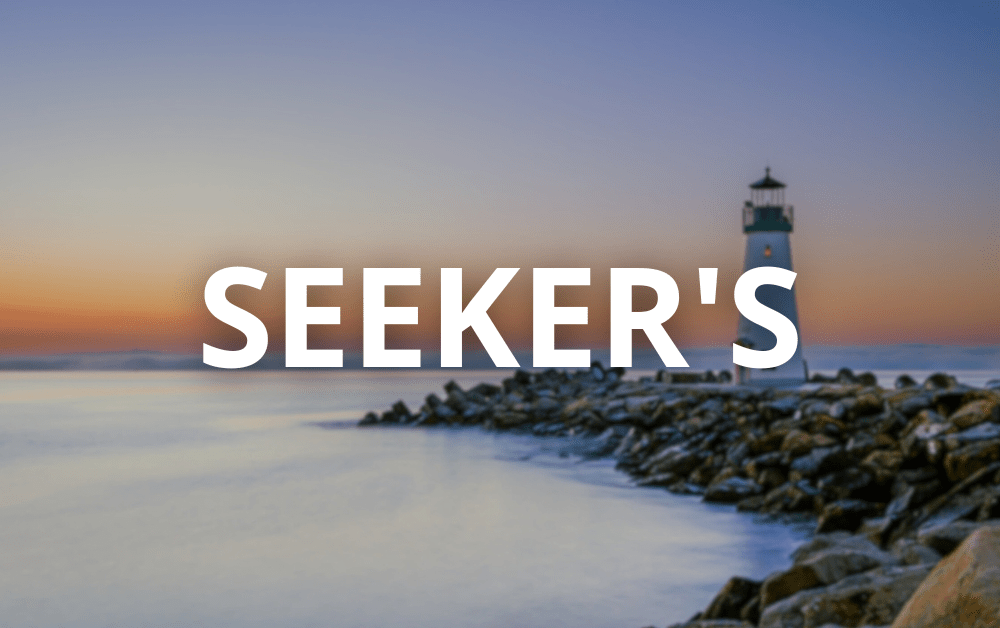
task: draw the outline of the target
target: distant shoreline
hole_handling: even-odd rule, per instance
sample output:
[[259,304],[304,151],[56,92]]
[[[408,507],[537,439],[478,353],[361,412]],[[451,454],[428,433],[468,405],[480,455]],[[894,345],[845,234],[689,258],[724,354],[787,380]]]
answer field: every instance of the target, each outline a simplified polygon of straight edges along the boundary
[[[806,346],[805,353],[810,372],[832,375],[845,366],[856,371],[903,371],[929,374],[933,372],[994,371],[993,377],[1000,377],[1000,345],[964,346],[924,344],[897,344],[874,347],[862,346]],[[197,370],[219,372],[232,372],[205,366],[200,355],[138,350],[123,352],[89,352],[34,355],[0,355],[0,371],[62,371],[85,370],[159,371],[168,370]],[[731,347],[680,348],[692,368],[678,371],[733,370]],[[441,368],[437,352],[422,351],[422,369],[453,373],[474,370],[491,370],[503,375],[509,369],[498,369],[484,352],[467,351],[462,369]],[[336,372],[342,369],[285,369],[283,353],[266,354],[256,365],[240,370],[259,371],[285,370],[303,372]],[[636,349],[632,370],[655,371],[664,368],[654,351]],[[361,352],[344,351],[345,370],[361,369]],[[514,352],[522,367],[530,370],[531,352]],[[607,351],[591,350],[593,360],[608,363]],[[401,369],[363,369],[372,372],[396,372]]]

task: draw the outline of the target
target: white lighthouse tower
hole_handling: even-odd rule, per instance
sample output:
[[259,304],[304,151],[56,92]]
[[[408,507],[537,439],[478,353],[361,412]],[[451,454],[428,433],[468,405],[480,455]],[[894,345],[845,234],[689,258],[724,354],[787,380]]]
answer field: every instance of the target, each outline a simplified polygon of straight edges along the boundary
[[[743,228],[746,238],[744,272],[762,266],[771,266],[792,270],[792,263],[789,234],[793,231],[794,214],[792,205],[784,205],[784,184],[771,177],[768,166],[764,178],[751,184],[751,199],[743,206]],[[780,366],[769,369],[750,369],[737,366],[737,380],[743,384],[792,385],[803,382],[809,377],[802,354],[801,337],[792,359]],[[795,291],[772,285],[763,285],[757,290],[756,297],[759,302],[783,315],[799,329]],[[770,350],[777,344],[777,337],[771,332],[740,315],[737,343],[755,350]]]

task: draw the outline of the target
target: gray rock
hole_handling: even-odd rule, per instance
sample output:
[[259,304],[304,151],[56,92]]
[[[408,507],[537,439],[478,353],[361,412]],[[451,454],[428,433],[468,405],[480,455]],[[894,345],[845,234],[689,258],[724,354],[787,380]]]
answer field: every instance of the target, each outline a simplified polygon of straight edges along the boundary
[[761,582],[739,577],[733,577],[726,583],[706,609],[701,615],[701,620],[712,619],[740,619],[743,608],[760,592]]
[[917,386],[917,382],[911,377],[907,374],[900,374],[895,381],[894,385],[896,389],[903,389]]
[[942,555],[947,555],[954,549],[982,524],[968,521],[961,520],[950,523],[922,529],[918,531],[917,538],[918,542],[933,549]]
[[852,532],[858,528],[864,518],[880,514],[877,504],[855,499],[842,499],[826,505],[817,523],[816,533],[822,533],[837,530],[844,530]]
[[925,519],[921,521],[919,526],[921,530],[930,530],[934,528],[941,527],[951,523],[970,516],[978,510],[980,503],[974,496],[966,495],[954,495],[944,504]]
[[675,485],[677,482],[683,480],[676,473],[667,473],[657,474],[638,479],[636,482],[636,486],[657,487],[662,487],[666,488]]
[[929,422],[918,426],[910,433],[918,440],[924,441],[935,438],[947,431],[950,427],[950,425],[944,422]]
[[635,413],[651,413],[656,407],[660,403],[661,399],[658,395],[650,395],[646,396],[641,396],[627,397],[625,403],[625,408],[628,412]]
[[888,537],[891,531],[896,528],[895,521],[885,516],[881,517],[871,518],[865,518],[857,531],[857,534],[866,538],[879,545],[883,544]]
[[724,411],[724,404],[723,400],[717,397],[711,397],[692,410],[690,415],[701,415],[709,413],[720,414]]
[[751,496],[761,493],[761,488],[755,481],[739,477],[732,477],[709,485],[705,491],[704,500],[708,502],[730,503],[734,503]]
[[896,407],[903,415],[909,417],[914,415],[921,411],[930,407],[932,401],[930,395],[922,394],[909,397],[898,403]]
[[955,433],[949,434],[945,437],[946,448],[950,450],[956,449],[961,446],[968,443],[990,440],[1000,439],[1000,425],[993,423],[981,423],[969,428]]
[[697,620],[675,624],[667,628],[752,628],[753,624],[739,620],[729,619],[707,619],[705,620]]
[[908,565],[929,564],[933,565],[941,560],[941,555],[937,551],[910,538],[902,538],[892,545],[891,553],[899,559],[903,564]]
[[612,458],[621,459],[635,444],[639,438],[639,432],[637,428],[631,427],[622,440],[611,454]]
[[673,472],[682,475],[686,475],[698,467],[704,458],[704,454],[696,450],[686,448],[683,444],[666,447],[648,459],[640,466],[640,470],[655,473]]
[[973,442],[948,453],[944,459],[944,466],[949,480],[956,482],[963,480],[1000,459],[1000,440],[988,440],[984,441]]
[[797,483],[787,482],[769,491],[763,498],[761,508],[768,512],[797,512],[813,510],[818,492],[804,481]]
[[844,401],[839,401],[830,405],[829,409],[829,413],[830,417],[836,420],[840,420],[844,418],[848,410],[847,405]]
[[797,553],[795,563],[790,569],[772,575],[765,579],[761,589],[761,604],[765,607],[779,600],[794,594],[804,589],[831,584],[839,581],[853,574],[884,566],[894,566],[900,563],[898,558],[880,549],[869,540],[858,536],[849,537],[828,537],[819,541],[814,540],[810,548],[803,552]]
[[790,469],[797,472],[803,477],[810,478],[820,474],[827,473],[840,467],[847,462],[845,451],[839,447],[823,447],[813,449],[808,455],[802,456],[793,460]]
[[905,491],[889,503],[885,511],[885,516],[891,520],[896,520],[900,519],[907,513],[911,503],[916,493],[915,487],[909,486]]
[[876,444],[874,436],[865,432],[861,432],[851,437],[846,447],[846,451],[850,454],[858,458],[863,458],[876,448]]
[[932,390],[946,388],[952,388],[957,386],[957,381],[954,377],[941,372],[930,375],[925,381],[924,388],[927,390]]
[[450,407],[442,403],[442,404],[436,406],[433,411],[437,418],[446,421],[457,416],[457,413]]
[[798,563],[806,560],[817,553],[839,544],[849,544],[855,542],[861,542],[865,543],[864,548],[872,545],[866,540],[843,531],[837,531],[824,534],[816,534],[808,541],[799,546],[791,555],[794,563]]
[[1000,420],[1000,406],[995,399],[978,399],[970,401],[962,406],[949,417],[950,421],[961,429],[964,429],[978,425],[986,421],[991,421],[995,422]]
[[846,626],[856,626],[866,623],[881,625],[890,623],[930,570],[930,565],[881,568],[849,577],[826,587],[803,590],[763,609],[758,628],[818,628],[830,623]]
[[763,408],[772,412],[777,415],[788,415],[792,414],[798,409],[801,399],[796,395],[790,395],[762,404]]
[[742,466],[746,460],[749,454],[749,445],[745,440],[737,443],[729,447],[726,453],[726,462],[737,467]]

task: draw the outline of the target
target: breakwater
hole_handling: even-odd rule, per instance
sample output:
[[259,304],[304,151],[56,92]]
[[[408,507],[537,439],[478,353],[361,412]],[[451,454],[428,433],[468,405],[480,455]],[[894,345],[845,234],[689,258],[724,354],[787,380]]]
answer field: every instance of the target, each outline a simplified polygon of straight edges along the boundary
[[415,412],[399,401],[381,414],[368,413],[360,426],[478,426],[485,429],[529,432],[541,437],[567,437],[578,455],[611,458],[640,485],[655,486],[774,516],[816,517],[816,536],[793,555],[793,566],[758,582],[737,576],[728,582],[704,611],[684,625],[702,627],[740,625],[812,627],[890,624],[935,566],[978,528],[999,523],[1000,511],[1000,393],[994,387],[972,388],[945,374],[934,374],[921,383],[902,375],[892,388],[882,388],[870,374],[855,375],[845,369],[836,376],[792,390],[732,386],[726,374],[679,375],[662,372],[655,377],[625,380],[624,371],[595,365],[584,371],[517,372],[500,385],[482,384],[465,389],[449,381],[442,397],[432,393]]

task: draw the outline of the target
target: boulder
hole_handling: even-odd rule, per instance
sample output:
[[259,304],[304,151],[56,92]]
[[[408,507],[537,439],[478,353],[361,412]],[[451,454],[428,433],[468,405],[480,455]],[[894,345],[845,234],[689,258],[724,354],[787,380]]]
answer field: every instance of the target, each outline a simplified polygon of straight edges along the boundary
[[[766,579],[760,588],[761,604],[765,607],[779,600],[805,589],[837,582],[851,575],[881,566],[893,566],[899,564],[899,559],[880,549],[870,541],[861,537],[853,537],[826,539],[813,543],[811,548],[796,554],[796,562],[790,569],[773,574]],[[832,542],[832,545],[824,547],[825,542]]]
[[486,383],[479,383],[469,391],[470,394],[474,394],[486,398],[494,397],[498,395],[502,392],[502,388],[494,384]]
[[929,564],[937,564],[941,559],[940,553],[925,545],[923,545],[911,538],[902,538],[892,545],[892,554],[898,558],[904,565]]
[[994,462],[1000,460],[1000,440],[989,440],[970,443],[948,453],[944,458],[944,467],[949,480],[955,482],[963,480]]
[[883,401],[880,396],[874,393],[869,392],[859,395],[856,399],[852,409],[855,416],[865,416],[877,413],[883,410]]
[[744,439],[728,447],[726,454],[726,462],[738,467],[743,465],[749,454],[749,445]]
[[396,415],[398,422],[410,422],[415,418],[403,400],[398,400],[391,408],[392,412]]
[[830,592],[826,595],[813,598],[802,609],[804,628],[809,628],[833,623],[845,626],[868,625],[885,625],[892,621],[922,582],[929,570],[929,566],[919,565],[888,569],[872,574],[859,574],[855,582],[850,577],[832,586]]
[[895,381],[895,389],[903,389],[917,386],[917,382],[913,378],[907,374],[900,374]]
[[820,474],[828,473],[844,466],[848,460],[846,452],[840,447],[819,447],[814,449],[807,454],[794,459],[790,466],[790,470],[798,473],[800,477],[796,479],[815,477]]
[[744,464],[744,469],[747,474],[752,477],[757,477],[764,469],[771,468],[785,468],[783,461],[784,457],[780,452],[771,452],[763,454],[751,459]]
[[926,578],[895,619],[892,628],[948,628],[959,626],[966,628],[984,628],[1000,626],[1000,528],[991,526],[978,529],[967,538],[957,550],[940,562]]
[[761,486],[764,491],[769,491],[785,483],[788,478],[781,471],[776,468],[766,468],[760,472],[756,478],[757,484]]
[[[506,412],[501,411],[495,414],[493,419],[496,426],[501,429],[512,429],[528,423],[531,419],[529,415],[523,412],[514,411]],[[442,408],[447,406],[438,406]]]
[[449,421],[457,416],[456,411],[451,407],[442,403],[434,408],[433,412],[439,420]]
[[925,440],[936,437],[943,432],[952,429],[952,425],[942,416],[933,410],[925,409],[919,412],[912,420],[904,432],[905,435],[913,435],[920,440]]
[[879,545],[883,544],[890,534],[896,527],[896,521],[888,516],[869,518],[864,519],[857,532],[858,535],[866,538]]
[[814,419],[815,429],[825,434],[836,436],[841,436],[846,427],[845,423],[825,414],[819,414]]
[[799,563],[820,552],[836,545],[841,545],[850,544],[859,538],[842,531],[831,532],[833,533],[821,534],[816,534],[808,541],[799,546],[791,555],[794,563]]
[[846,367],[842,367],[838,372],[836,376],[836,381],[843,383],[853,383],[857,381],[856,377],[852,370]]
[[783,512],[798,512],[812,510],[820,493],[805,481],[796,483],[788,482],[773,489],[766,494],[761,501],[761,508],[766,511],[774,513]]
[[927,390],[931,390],[956,387],[957,381],[954,377],[947,374],[938,372],[931,375],[925,380],[924,387]]
[[876,444],[874,436],[864,432],[860,432],[850,438],[846,447],[846,451],[853,456],[858,458],[862,458],[866,456],[876,448]]
[[912,504],[914,503],[917,490],[913,485],[906,485],[904,489],[887,505],[885,512],[885,516],[893,521],[901,519],[907,514]]
[[562,417],[567,418],[573,416],[585,410],[591,410],[593,407],[593,400],[588,397],[582,397],[565,405],[562,409]]
[[910,417],[925,409],[930,408],[932,401],[931,396],[924,394],[910,395],[904,398],[900,399],[896,405],[896,409],[901,412],[904,416]]
[[789,431],[790,430],[779,430],[769,432],[766,434],[751,437],[748,441],[750,455],[755,456],[772,453],[777,453]]
[[704,454],[694,449],[689,449],[682,445],[673,445],[662,449],[647,460],[641,465],[640,470],[655,473],[670,472],[685,476],[699,466],[704,458]]
[[628,412],[639,413],[652,413],[660,403],[661,399],[658,395],[646,395],[642,396],[631,396],[626,398],[625,407]]
[[677,483],[681,478],[676,474],[668,472],[653,475],[638,479],[635,484],[638,486],[663,487],[669,487]]
[[801,591],[763,609],[758,626],[762,628],[819,628],[828,624],[844,626],[883,625],[890,623],[932,568],[928,565],[881,568],[854,575],[828,586]]
[[902,453],[896,450],[887,450],[881,449],[873,451],[865,457],[862,463],[863,466],[875,472],[877,477],[884,476],[890,477],[894,476],[901,466],[903,461],[903,457]]
[[800,456],[808,453],[812,450],[814,443],[813,438],[808,434],[799,430],[792,430],[786,435],[781,444],[780,451],[787,452],[793,456]]
[[944,437],[945,445],[948,450],[954,450],[968,443],[995,440],[1000,440],[1000,424],[992,423],[982,423],[958,432],[948,434]]
[[760,599],[761,606],[765,608],[800,591],[817,587],[823,584],[813,569],[796,565],[787,570],[775,573],[767,577],[762,584]]
[[762,404],[762,409],[772,417],[784,415],[791,415],[798,409],[801,399],[796,395],[788,395]]
[[957,547],[981,525],[974,522],[961,520],[946,524],[922,529],[916,535],[918,542],[933,549],[942,555],[947,555]]
[[708,502],[734,503],[751,496],[761,493],[761,488],[755,481],[739,477],[730,477],[730,478],[710,484],[705,491],[704,500]]
[[835,420],[840,421],[846,418],[847,410],[847,399],[830,404],[828,415]]
[[950,421],[960,429],[966,429],[987,421],[991,421],[995,422],[1000,421],[1000,405],[994,399],[977,399],[969,402],[960,407],[950,418]]
[[877,377],[874,373],[869,372],[865,372],[857,375],[857,380],[861,385],[870,387],[872,386],[876,386],[878,382]]
[[731,619],[708,619],[704,620],[700,619],[671,625],[667,628],[753,628],[753,624],[743,621]]
[[[837,440],[826,434],[820,433],[812,435],[813,441],[813,446],[816,447],[823,448],[832,447],[838,444]],[[837,433],[843,428],[838,428]]]
[[733,577],[726,583],[706,609],[701,615],[701,620],[714,619],[740,619],[743,608],[760,592],[761,582],[739,577]]
[[922,513],[929,510],[931,506],[939,505],[927,516],[919,519],[919,530],[925,532],[940,528],[963,519],[971,519],[981,507],[981,501],[977,496],[957,493],[950,495],[946,493],[921,509],[916,513]]
[[867,517],[878,515],[880,509],[877,504],[856,499],[844,499],[827,504],[819,518],[817,525],[816,532],[821,533],[837,530],[845,530],[851,532],[858,529],[863,519]]

